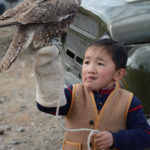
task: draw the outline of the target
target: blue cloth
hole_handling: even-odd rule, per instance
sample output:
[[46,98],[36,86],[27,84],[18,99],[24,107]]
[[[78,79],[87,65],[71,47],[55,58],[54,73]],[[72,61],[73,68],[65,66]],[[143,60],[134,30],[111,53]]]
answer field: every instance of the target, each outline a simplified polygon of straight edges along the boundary
[[[150,128],[144,115],[144,110],[143,112],[141,101],[140,103],[139,99],[134,96],[133,97],[133,98],[129,108],[129,111],[127,117],[127,126],[126,124],[127,129],[125,130],[121,130],[117,132],[112,132],[113,138],[114,138],[114,142],[113,147],[122,150],[142,150],[147,147],[150,147]],[[94,93],[95,100],[97,107],[98,111],[100,112],[107,98],[110,93],[111,92],[107,91],[109,92],[97,91],[92,92]],[[67,101],[67,104],[59,109],[59,115],[67,115],[71,103],[72,95],[72,85],[64,90],[65,92],[66,97]],[[52,108],[44,107],[37,103],[37,107],[38,107],[40,111],[51,114],[55,115],[56,111],[56,108],[54,107]]]

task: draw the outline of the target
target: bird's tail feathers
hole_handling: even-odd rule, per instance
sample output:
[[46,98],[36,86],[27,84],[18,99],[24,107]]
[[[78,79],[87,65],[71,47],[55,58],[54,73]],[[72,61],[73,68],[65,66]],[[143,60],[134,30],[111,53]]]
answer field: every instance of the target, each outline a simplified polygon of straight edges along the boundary
[[15,49],[14,42],[16,41],[13,40],[10,46],[9,47],[9,48],[6,53],[2,60],[1,59],[0,66],[0,72],[5,71],[3,70],[8,70],[13,62],[14,62],[21,51],[22,50],[22,46],[21,45],[16,48],[18,49]]
[[[34,33],[28,34],[24,33],[26,32],[20,33],[18,30],[18,32],[13,39],[13,40],[10,45],[5,55],[0,63],[0,72],[5,71],[3,70],[8,70],[12,64],[16,59],[22,51],[23,50],[27,48],[30,44],[31,43],[34,36]],[[22,30],[22,28],[19,29]]]

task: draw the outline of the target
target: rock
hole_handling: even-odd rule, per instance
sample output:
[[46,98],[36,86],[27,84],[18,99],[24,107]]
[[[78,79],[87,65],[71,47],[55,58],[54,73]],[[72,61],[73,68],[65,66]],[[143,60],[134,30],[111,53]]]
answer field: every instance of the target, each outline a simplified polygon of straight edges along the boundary
[[0,112],[0,115],[4,115],[4,112]]
[[2,127],[0,127],[0,135],[4,135],[5,131],[6,130]]
[[20,132],[24,132],[25,129],[23,127],[19,127],[15,129],[17,130],[15,131]]
[[3,144],[0,144],[0,150],[5,150],[7,146]]
[[10,144],[11,145],[16,145],[21,144],[21,142],[16,140],[15,141],[11,141]]
[[5,130],[10,131],[11,131],[11,127],[9,126],[5,126]]

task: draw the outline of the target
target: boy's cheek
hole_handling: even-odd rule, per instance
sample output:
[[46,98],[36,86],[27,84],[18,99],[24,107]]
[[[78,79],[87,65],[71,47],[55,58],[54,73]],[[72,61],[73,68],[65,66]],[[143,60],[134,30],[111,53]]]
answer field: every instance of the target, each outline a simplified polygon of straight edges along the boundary
[[108,71],[104,71],[100,73],[99,74],[99,78],[104,79],[108,77],[111,73]]
[[85,80],[85,74],[86,73],[82,72],[82,82],[86,81]]

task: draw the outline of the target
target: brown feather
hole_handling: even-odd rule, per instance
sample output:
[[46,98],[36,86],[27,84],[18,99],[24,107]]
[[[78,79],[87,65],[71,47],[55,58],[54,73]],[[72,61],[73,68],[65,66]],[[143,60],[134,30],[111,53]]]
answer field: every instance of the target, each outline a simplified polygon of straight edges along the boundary
[[18,24],[18,31],[10,45],[7,51],[0,64],[0,71],[5,70],[7,70],[16,59],[22,50],[27,48],[30,43],[32,42],[35,48],[39,48],[47,46],[51,44],[51,40],[56,37],[59,37],[64,30],[72,23],[74,16],[79,8],[80,0],[25,0],[19,4],[14,8],[5,12],[1,17],[0,15],[0,27],[2,27],[10,25]]

